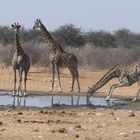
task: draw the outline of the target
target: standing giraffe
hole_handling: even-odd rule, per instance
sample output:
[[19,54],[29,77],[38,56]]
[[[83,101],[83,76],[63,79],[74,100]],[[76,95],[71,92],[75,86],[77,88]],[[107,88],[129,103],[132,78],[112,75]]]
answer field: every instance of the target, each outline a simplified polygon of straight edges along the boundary
[[21,44],[19,40],[19,34],[21,25],[20,27],[19,23],[15,23],[11,25],[15,33],[15,47],[16,47],[12,62],[12,66],[14,71],[14,85],[13,94],[11,95],[16,95],[16,85],[17,81],[16,70],[18,70],[19,74],[19,85],[17,90],[17,94],[18,96],[22,96],[21,90],[21,86],[23,71],[24,73],[24,91],[23,95],[26,95],[26,85],[27,77],[30,66],[30,59],[28,55],[24,53],[23,48],[22,49]]
[[138,87],[135,98],[131,101],[136,101],[138,98],[140,90],[140,61],[137,61],[127,66],[122,65],[118,65],[116,66],[108,72],[94,85],[93,86],[92,88],[89,88],[88,93],[88,98],[93,95],[94,95],[96,91],[102,87],[108,82],[112,79],[114,78],[118,78],[119,80],[119,84],[113,84],[110,88],[109,92],[106,98],[107,102],[109,100],[112,94],[114,89],[117,88],[121,87],[130,86],[135,83],[137,82]]
[[50,91],[52,92],[54,88],[54,82],[55,74],[57,74],[58,78],[57,76],[59,83],[59,90],[61,93],[61,87],[60,76],[59,67],[68,67],[69,71],[70,70],[72,77],[72,83],[71,92],[73,91],[75,79],[77,80],[78,90],[79,93],[80,91],[79,77],[78,70],[78,62],[77,57],[73,54],[65,52],[60,45],[56,44],[56,42],[54,41],[49,33],[43,24],[40,19],[37,19],[34,24],[33,29],[37,28],[41,28],[40,29],[46,41],[46,46],[50,48],[50,62],[52,65],[52,70],[53,74],[52,79],[53,77],[52,82],[51,90]]

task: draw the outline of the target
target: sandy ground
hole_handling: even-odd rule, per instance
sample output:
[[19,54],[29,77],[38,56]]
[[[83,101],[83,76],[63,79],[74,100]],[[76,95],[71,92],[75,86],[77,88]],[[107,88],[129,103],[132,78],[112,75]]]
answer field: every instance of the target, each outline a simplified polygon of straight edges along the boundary
[[[61,106],[50,108],[40,108],[22,107],[0,106],[0,140],[39,140],[60,140],[64,139],[69,140],[77,140],[75,139],[84,140],[106,140],[110,139],[117,140],[133,140],[131,139],[140,140],[140,102],[138,101],[134,103],[130,101],[135,95],[137,85],[135,83],[133,86],[124,88],[116,89],[112,96],[113,97],[117,97],[130,102],[126,105],[119,105],[111,107],[98,107],[93,106],[87,107],[69,107]],[[28,78],[27,91],[34,92],[42,94],[49,91],[51,84],[51,73],[47,72],[42,68],[31,68]],[[89,86],[91,86],[99,80],[107,71],[95,71],[84,70],[80,67],[80,80],[81,90],[82,94],[87,91]],[[6,68],[1,65],[0,68],[0,90],[12,90],[13,86],[13,73],[11,68]],[[70,91],[71,83],[71,76],[67,70],[61,70],[61,78],[63,90],[64,94]],[[112,84],[117,82],[117,80],[113,79],[102,88],[100,89],[101,93],[96,95],[105,97],[109,89]],[[77,90],[77,86],[75,86],[75,93]],[[55,89],[58,90],[57,83]]]

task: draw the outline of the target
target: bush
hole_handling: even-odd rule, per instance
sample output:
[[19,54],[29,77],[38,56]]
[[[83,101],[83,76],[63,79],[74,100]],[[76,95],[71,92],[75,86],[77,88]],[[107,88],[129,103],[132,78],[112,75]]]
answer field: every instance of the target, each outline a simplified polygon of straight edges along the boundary
[[80,48],[70,48],[66,49],[70,52],[73,52],[78,57],[79,63],[82,67],[89,67],[95,69],[107,69],[111,68],[116,65],[118,64],[122,64],[127,65],[139,59],[140,59],[140,48],[134,47],[133,49],[127,48],[97,48],[93,46],[90,44],[86,44],[84,47]]
[[[140,59],[140,48],[136,47],[130,48],[119,48],[121,47],[113,48],[97,48],[93,46],[90,44],[86,44],[85,46],[78,48],[70,47],[66,47],[65,49],[67,52],[74,53],[77,57],[79,61],[79,65],[83,67],[89,67],[95,69],[108,69],[118,64],[129,64],[139,59]],[[30,56],[31,60],[31,64],[34,65],[46,67],[48,67],[49,63],[49,54],[50,50],[47,47],[45,43],[34,43],[30,41],[29,42],[23,43],[22,42],[23,45],[22,46],[25,52]],[[6,65],[11,65],[14,52],[14,45],[9,45],[3,46],[5,45],[0,45],[0,62],[5,64]]]
[[0,45],[0,62],[5,64],[7,66],[11,65],[12,61],[12,59],[14,51],[13,45],[9,45],[3,46],[1,43]]

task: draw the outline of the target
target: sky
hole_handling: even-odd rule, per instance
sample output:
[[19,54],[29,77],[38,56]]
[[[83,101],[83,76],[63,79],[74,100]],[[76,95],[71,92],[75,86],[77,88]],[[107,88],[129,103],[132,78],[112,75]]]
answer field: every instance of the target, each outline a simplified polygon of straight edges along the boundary
[[62,25],[69,24],[73,24],[77,27],[81,28],[85,31],[94,30],[98,30],[115,31],[122,28],[126,28],[131,30],[131,31],[140,33],[140,0],[0,0],[0,25],[4,25],[9,26],[14,22],[18,22],[23,26],[28,29],[32,28],[34,21],[38,18],[40,18],[46,27],[49,31],[53,31]]

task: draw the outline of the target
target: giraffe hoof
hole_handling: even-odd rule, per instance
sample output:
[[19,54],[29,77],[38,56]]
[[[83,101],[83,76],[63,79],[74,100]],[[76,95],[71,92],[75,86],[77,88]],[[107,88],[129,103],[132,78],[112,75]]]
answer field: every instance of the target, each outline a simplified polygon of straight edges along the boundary
[[108,101],[110,100],[109,97],[106,97],[105,100]]
[[27,95],[25,91],[23,94],[23,96],[26,96]]
[[53,89],[51,87],[50,92],[53,92]]
[[15,95],[15,96],[19,96],[19,92],[17,91]]
[[59,89],[59,93],[62,93],[62,89],[60,87]]
[[22,97],[22,93],[20,91],[18,94],[19,97]]
[[59,93],[62,93],[62,91],[63,90],[59,89]]
[[14,90],[12,93],[12,96],[16,96],[16,92]]
[[138,98],[135,98],[131,101],[135,102],[137,99]]

